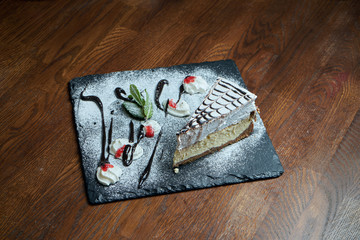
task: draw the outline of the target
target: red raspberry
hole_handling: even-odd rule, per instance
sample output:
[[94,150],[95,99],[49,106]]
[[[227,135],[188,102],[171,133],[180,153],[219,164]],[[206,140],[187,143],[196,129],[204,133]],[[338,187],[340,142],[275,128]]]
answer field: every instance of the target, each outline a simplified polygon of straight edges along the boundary
[[107,163],[103,165],[101,165],[101,169],[106,172],[108,169],[109,168],[113,168],[114,166],[108,163]]
[[176,109],[177,105],[176,107],[176,103],[172,100],[174,99],[170,99],[169,102],[169,106],[175,109]]
[[184,83],[188,84],[192,82],[194,82],[196,77],[194,76],[188,76],[184,79]]
[[124,145],[116,151],[115,158],[120,158],[125,148],[125,145]]
[[150,137],[148,138],[154,137],[154,130],[152,126],[148,125],[149,126],[145,126],[145,130],[146,134],[145,132],[146,137]]

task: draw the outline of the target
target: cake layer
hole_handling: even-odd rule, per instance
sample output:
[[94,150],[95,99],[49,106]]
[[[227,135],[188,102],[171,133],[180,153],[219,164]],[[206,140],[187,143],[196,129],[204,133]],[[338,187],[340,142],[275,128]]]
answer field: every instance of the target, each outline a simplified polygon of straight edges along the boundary
[[250,135],[253,129],[253,119],[255,119],[255,112],[253,112],[246,118],[237,123],[227,127],[219,131],[210,134],[205,138],[188,147],[176,150],[173,160],[173,167],[178,167],[178,166],[195,160],[201,157],[219,150],[226,146],[234,143]]

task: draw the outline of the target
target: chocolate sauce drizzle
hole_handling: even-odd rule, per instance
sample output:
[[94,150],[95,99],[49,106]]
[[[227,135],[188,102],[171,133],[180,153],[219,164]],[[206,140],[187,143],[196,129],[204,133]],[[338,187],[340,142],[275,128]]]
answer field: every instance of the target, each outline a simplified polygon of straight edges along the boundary
[[[112,140],[113,122],[113,118],[111,118],[110,126],[108,134],[108,155],[105,159],[106,135],[105,122],[104,117],[103,104],[99,98],[99,97],[93,95],[87,96],[82,95],[86,89],[86,88],[80,93],[80,99],[84,101],[91,101],[95,103],[98,107],[101,113],[102,127],[102,143],[100,165],[101,166],[109,163],[110,147]],[[144,127],[145,126],[141,125],[138,133],[137,142],[132,145],[131,144],[127,144],[124,149],[122,156],[123,164],[126,166],[130,166],[133,160],[133,156],[137,146],[140,142],[145,136]],[[151,167],[156,150],[162,135],[162,131],[160,131],[153,151],[146,168],[141,175],[139,181],[138,188],[140,189],[142,185],[148,177],[150,173]],[[121,88],[116,88],[115,91],[117,98],[127,101],[134,101],[122,95],[122,94],[126,95],[126,92]],[[156,103],[159,103],[158,99],[161,94],[162,89],[164,84],[168,84],[167,80],[163,79],[158,83],[157,90],[156,99]],[[129,142],[133,144],[135,135],[134,130],[134,125],[132,120],[129,125],[130,127]],[[164,152],[162,150],[161,159]],[[167,110],[169,99],[168,101],[166,107]],[[159,85],[159,84],[160,82],[163,82]],[[162,105],[157,105],[158,107]],[[130,153],[130,158],[128,157]]]
[[133,160],[131,157],[129,159],[129,154],[132,148],[132,146],[133,145],[127,144],[124,149],[123,153],[122,154],[122,158],[124,166],[130,166]]
[[90,101],[95,102],[100,110],[101,114],[102,122],[102,144],[101,155],[100,164],[106,163],[107,161],[105,158],[105,152],[106,138],[106,134],[104,116],[103,105],[100,99],[96,96],[90,95],[92,96],[84,96],[83,94],[86,89],[86,88],[81,92],[80,97],[80,99],[84,101]]
[[130,129],[129,138],[129,142],[132,143],[134,142],[134,134],[135,136],[134,131],[134,126],[133,121],[130,121]]
[[[152,164],[155,154],[156,150],[161,138],[162,132],[163,131],[160,131],[155,145],[151,156],[146,167],[140,176],[138,185],[138,189],[140,189],[148,177],[150,173]],[[163,152],[162,150],[161,159],[162,157]]]
[[[164,79],[163,79],[159,81],[156,87],[155,98],[155,103],[157,107],[165,112],[165,117],[167,117],[167,111],[169,102],[169,98],[167,101],[164,110],[159,100],[160,96],[162,92],[163,88],[165,84],[167,85],[169,84],[168,80]],[[179,88],[179,92],[178,99],[176,102],[176,104],[178,104],[180,100],[182,95],[185,91],[183,84],[181,84],[181,85]]]
[[125,96],[127,95],[125,90],[119,87],[115,89],[115,94],[117,98],[125,101],[133,102],[135,101]]
[[182,95],[185,91],[183,84],[182,83],[179,89],[179,92],[178,99],[176,103],[177,105],[180,100]]
[[112,137],[113,123],[113,118],[111,118],[110,126],[108,134],[108,146],[107,151],[108,149],[108,154],[105,162],[103,163],[100,164],[109,163],[109,159],[108,161],[110,154],[110,146],[112,141]]
[[165,113],[165,117],[167,117],[168,109],[170,99],[167,99],[167,100],[164,111]]
[[[123,163],[126,167],[131,165],[133,161],[133,157],[137,146],[140,142],[145,136],[144,130],[144,126],[142,125],[141,125],[139,130],[137,142],[132,145],[131,144],[127,144],[124,149],[122,156]],[[130,126],[131,130],[133,127],[132,121],[131,120]],[[134,133],[129,135],[134,137]],[[129,142],[132,142],[130,141],[131,136],[129,139]],[[134,130],[131,131],[135,132],[134,131]]]
[[168,80],[164,79],[163,79],[159,81],[156,87],[155,98],[155,102],[156,106],[161,110],[164,110],[161,105],[161,103],[159,101],[160,96],[162,92],[163,88],[165,84],[167,85],[169,84]]

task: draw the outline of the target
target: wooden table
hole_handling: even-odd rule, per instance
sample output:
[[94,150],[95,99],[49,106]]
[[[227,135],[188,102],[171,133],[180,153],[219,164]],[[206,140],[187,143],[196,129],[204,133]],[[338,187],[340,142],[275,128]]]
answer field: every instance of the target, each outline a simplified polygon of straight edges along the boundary
[[[79,1],[1,1],[0,6],[0,50],[1,148],[0,239],[7,239],[359,239],[360,231],[360,1],[307,0],[303,1],[133,1]],[[98,73],[159,67],[232,58],[239,68],[249,89],[257,95],[262,118],[285,170],[281,177],[274,179],[93,206],[87,202],[67,82],[75,77]]]

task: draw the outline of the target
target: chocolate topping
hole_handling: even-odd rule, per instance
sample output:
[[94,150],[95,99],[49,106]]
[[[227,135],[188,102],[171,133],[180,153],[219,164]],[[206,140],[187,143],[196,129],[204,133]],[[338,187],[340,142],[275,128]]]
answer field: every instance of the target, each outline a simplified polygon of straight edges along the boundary
[[245,89],[243,89],[233,83],[221,78],[219,78],[210,91],[202,103],[195,112],[195,113],[184,128],[180,130],[180,134],[186,132],[190,129],[199,127],[213,119],[221,117],[228,114],[235,109],[245,105],[250,102],[254,100],[256,96]]
[[159,101],[160,96],[162,92],[163,88],[165,84],[167,85],[169,84],[168,80],[164,79],[163,79],[159,81],[156,87],[155,98],[155,103],[157,107],[161,110],[163,110],[163,109]]

